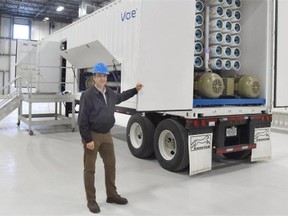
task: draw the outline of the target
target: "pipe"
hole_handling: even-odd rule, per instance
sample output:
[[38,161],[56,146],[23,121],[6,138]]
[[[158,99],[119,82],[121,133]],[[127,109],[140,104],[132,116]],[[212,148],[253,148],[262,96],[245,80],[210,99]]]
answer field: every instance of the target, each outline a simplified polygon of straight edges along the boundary
[[240,57],[241,55],[241,50],[239,48],[235,47],[234,47],[232,48],[231,49],[231,59],[235,59]]
[[223,36],[221,32],[213,32],[215,33],[211,33],[209,36],[208,46],[207,47],[209,46],[209,41],[211,45],[217,45],[221,44],[221,43],[223,40]]
[[211,68],[212,69],[217,70],[221,70],[223,66],[223,63],[221,59],[219,58],[213,58],[215,59],[210,59],[209,61],[209,65]]
[[195,54],[198,55],[202,54],[203,52],[203,47],[202,43],[198,42],[196,42],[195,45]]
[[241,39],[239,35],[232,35],[231,38],[231,46],[236,46],[240,45],[241,41]]
[[241,67],[241,65],[239,61],[237,60],[231,60],[232,68],[234,71],[239,71]]
[[232,0],[224,0],[223,4],[221,5],[225,8],[228,7],[231,7],[232,3],[233,4]]
[[232,22],[237,22],[241,20],[242,15],[240,11],[238,10],[236,10],[232,12],[232,16],[230,20]]
[[223,15],[221,18],[223,19],[221,20],[230,20],[233,15],[233,13],[231,9],[229,8],[224,8]]
[[222,30],[223,26],[223,21],[220,19],[215,19],[209,22],[209,28],[210,32],[213,32],[218,31],[218,32]]
[[223,11],[224,11],[222,7],[220,6],[214,6],[216,7],[211,7],[211,8],[208,12],[208,13],[210,12],[209,16],[210,16],[211,19],[215,19],[220,18],[223,16]]
[[203,39],[203,32],[201,28],[196,28],[195,31],[195,41],[199,41]]
[[230,60],[228,59],[223,59],[223,66],[224,70],[228,70],[227,71],[231,70],[232,66],[232,64]]
[[199,69],[201,69],[203,66],[203,59],[199,56],[195,56],[194,59],[194,66]]
[[195,27],[199,27],[203,25],[204,21],[204,19],[202,15],[201,14],[197,14],[195,17]]
[[222,56],[222,47],[219,45],[213,45],[215,46],[211,46],[210,49],[210,57],[214,58],[218,58]]
[[223,24],[222,33],[228,33],[232,30],[233,24],[228,20],[224,21]]
[[241,0],[232,0],[231,9],[234,10],[241,8],[242,4]]
[[222,56],[224,58],[230,58],[232,54],[232,51],[230,47],[228,46],[223,46],[222,49],[223,49]]
[[204,53],[204,63],[205,71],[211,71],[211,69],[209,67],[209,57],[210,59],[209,54],[209,15],[210,7],[208,4],[205,8],[205,36]]
[[226,46],[231,44],[232,38],[230,34],[228,33],[224,34],[223,35],[223,42],[222,40],[221,45]]
[[196,2],[196,13],[201,13],[204,9],[204,5],[202,1],[198,0]]
[[240,23],[236,22],[238,23],[232,23],[232,28],[230,32],[230,34],[239,34],[241,30],[241,26]]

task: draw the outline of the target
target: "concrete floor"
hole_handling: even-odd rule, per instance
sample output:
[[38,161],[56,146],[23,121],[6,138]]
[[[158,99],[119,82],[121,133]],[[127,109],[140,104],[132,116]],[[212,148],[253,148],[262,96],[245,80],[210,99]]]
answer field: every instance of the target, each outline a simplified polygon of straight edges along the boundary
[[[272,132],[273,159],[269,161],[253,163],[246,161],[228,161],[220,159],[214,161],[212,171],[193,176],[188,176],[188,170],[178,173],[172,173],[161,168],[156,159],[152,158],[143,160],[138,159],[132,156],[125,141],[125,127],[115,126],[113,130],[117,160],[117,180],[118,192],[123,196],[128,198],[129,202],[125,207],[106,203],[102,160],[98,160],[96,180],[97,192],[97,200],[101,209],[100,215],[119,216],[154,216],[163,215],[167,216],[214,215],[288,215],[288,145],[287,140],[288,134],[276,132]],[[24,123],[17,127],[17,113],[14,112],[0,122],[0,215],[75,215],[80,216],[91,215],[86,206],[82,174],[83,166],[82,161],[83,151],[78,130],[72,133],[70,125],[50,126],[34,126],[34,136],[28,135],[27,127]],[[125,126],[126,117],[117,116],[117,124]]]

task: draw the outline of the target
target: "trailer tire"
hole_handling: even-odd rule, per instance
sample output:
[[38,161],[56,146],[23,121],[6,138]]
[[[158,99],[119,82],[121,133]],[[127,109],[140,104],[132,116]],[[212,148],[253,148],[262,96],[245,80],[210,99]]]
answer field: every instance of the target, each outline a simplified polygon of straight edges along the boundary
[[155,127],[151,121],[146,117],[139,114],[135,114],[130,117],[130,118],[127,125],[126,134],[127,141],[129,149],[133,156],[137,157],[138,158],[145,158],[151,156],[154,152],[153,143],[153,139],[155,128]]
[[155,130],[154,137],[154,152],[157,159],[160,165],[165,169],[173,172],[178,171],[185,169],[188,165],[189,161],[188,146],[188,133],[186,129],[182,125],[176,121],[171,119],[166,119],[161,121],[158,125]]
[[251,153],[251,150],[247,150],[243,151],[235,152],[223,154],[225,158],[226,157],[228,159],[234,159],[236,160],[245,159],[249,157],[250,157]]

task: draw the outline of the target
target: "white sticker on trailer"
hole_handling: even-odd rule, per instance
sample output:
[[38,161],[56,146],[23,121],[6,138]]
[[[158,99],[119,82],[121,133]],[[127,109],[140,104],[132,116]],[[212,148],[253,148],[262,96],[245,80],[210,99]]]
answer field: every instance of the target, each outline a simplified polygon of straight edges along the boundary
[[189,135],[188,143],[189,153],[189,165],[190,169],[189,170],[189,174],[192,175],[203,172],[211,170],[212,166],[212,133],[208,133],[206,134]]

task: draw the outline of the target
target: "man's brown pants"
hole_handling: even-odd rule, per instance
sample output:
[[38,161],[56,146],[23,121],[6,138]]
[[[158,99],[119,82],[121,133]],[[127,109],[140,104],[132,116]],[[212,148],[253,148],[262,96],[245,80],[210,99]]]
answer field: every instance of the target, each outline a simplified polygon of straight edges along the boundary
[[85,144],[84,147],[84,182],[86,194],[87,201],[91,201],[96,200],[95,176],[96,161],[98,152],[103,161],[104,165],[105,175],[105,179],[106,193],[107,197],[113,196],[117,195],[117,192],[115,184],[115,168],[116,164],[114,148],[113,140],[110,132],[104,134],[98,133],[91,131],[91,133],[94,143],[94,150],[87,149]]

